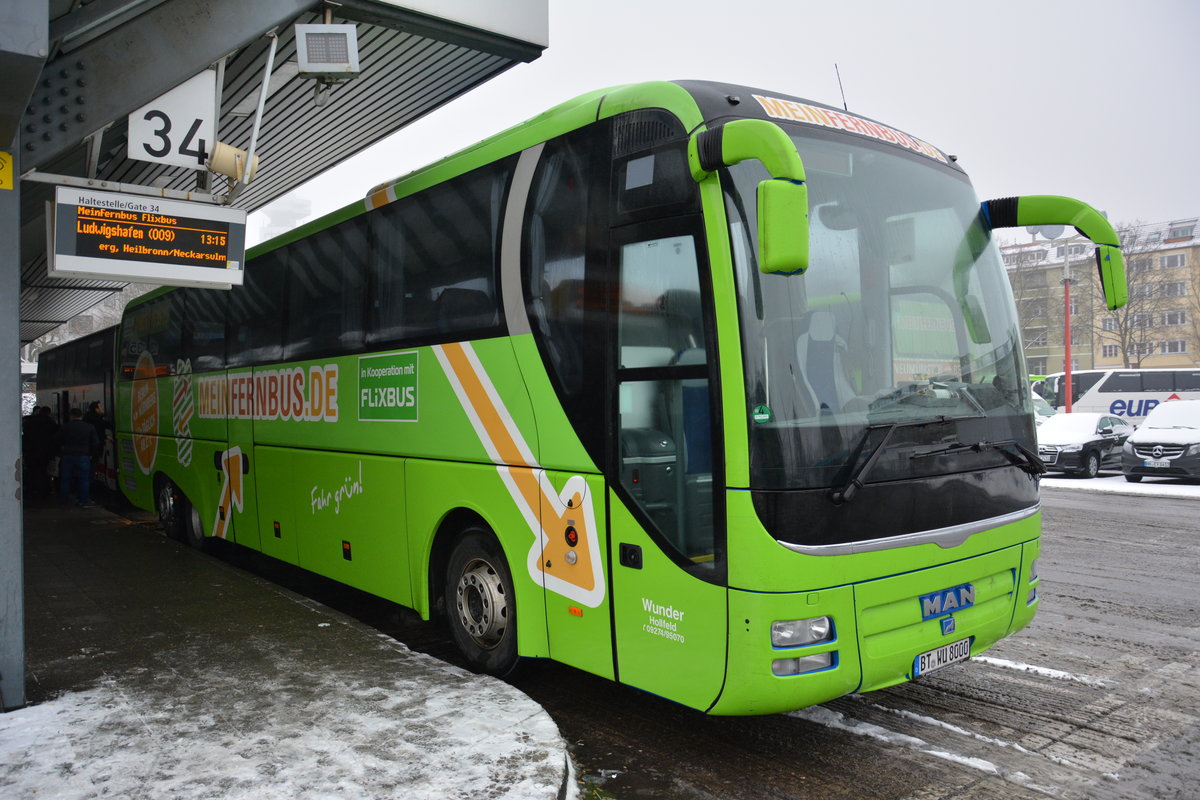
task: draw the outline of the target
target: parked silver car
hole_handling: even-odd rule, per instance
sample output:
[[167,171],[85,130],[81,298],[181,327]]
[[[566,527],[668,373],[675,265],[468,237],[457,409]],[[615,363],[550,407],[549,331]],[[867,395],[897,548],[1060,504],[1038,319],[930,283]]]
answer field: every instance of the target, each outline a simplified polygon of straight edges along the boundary
[[1122,450],[1122,470],[1127,481],[1138,482],[1147,477],[1200,478],[1200,400],[1170,400],[1152,409],[1136,432],[1128,438]]

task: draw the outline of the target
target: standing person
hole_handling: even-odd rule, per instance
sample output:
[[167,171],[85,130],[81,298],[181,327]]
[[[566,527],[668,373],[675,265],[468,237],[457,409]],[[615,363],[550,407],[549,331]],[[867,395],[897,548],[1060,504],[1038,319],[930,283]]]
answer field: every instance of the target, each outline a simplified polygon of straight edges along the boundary
[[26,457],[28,461],[29,489],[31,495],[39,499],[49,499],[51,495],[51,479],[49,473],[49,466],[54,454],[58,425],[54,420],[49,406],[43,406],[35,409],[24,429]]
[[59,471],[59,501],[64,505],[68,502],[72,483],[77,484],[77,501],[80,506],[92,506],[90,494],[92,454],[100,447],[95,427],[83,421],[81,411],[77,408],[72,408],[69,413],[69,420],[60,430],[57,439],[61,449],[61,455]]
[[103,404],[97,400],[89,404],[87,412],[83,415],[83,422],[92,425],[96,432],[99,442],[97,449],[92,453],[91,466],[93,477],[97,476],[103,465],[103,452],[106,439],[106,424]]

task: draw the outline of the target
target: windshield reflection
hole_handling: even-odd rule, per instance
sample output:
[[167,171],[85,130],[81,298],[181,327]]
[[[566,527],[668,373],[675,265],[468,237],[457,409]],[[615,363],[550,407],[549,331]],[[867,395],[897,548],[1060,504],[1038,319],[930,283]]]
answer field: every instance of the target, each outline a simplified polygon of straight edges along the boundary
[[[754,161],[729,168],[726,193],[738,283],[751,446],[751,487],[762,489],[836,487],[862,470],[862,461],[871,456],[870,481],[890,480],[1010,464],[995,448],[950,448],[945,458],[915,458],[935,446],[1005,440],[1033,442],[1031,410],[1010,290],[998,255],[980,221],[978,201],[965,177],[957,170],[896,149],[794,126],[792,132],[810,179],[811,268],[802,276],[763,275],[755,265],[754,191],[767,172]],[[895,424],[884,447],[872,437]]]

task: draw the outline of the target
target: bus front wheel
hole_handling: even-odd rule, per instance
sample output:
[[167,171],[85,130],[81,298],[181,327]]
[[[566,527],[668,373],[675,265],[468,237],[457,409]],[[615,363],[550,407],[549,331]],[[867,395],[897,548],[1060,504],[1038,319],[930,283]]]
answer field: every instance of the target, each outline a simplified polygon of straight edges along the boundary
[[515,602],[512,579],[504,554],[495,538],[485,528],[473,527],[463,532],[451,552],[448,562],[445,589],[445,602],[450,630],[456,645],[473,669],[503,678],[513,672],[518,662],[516,639]]

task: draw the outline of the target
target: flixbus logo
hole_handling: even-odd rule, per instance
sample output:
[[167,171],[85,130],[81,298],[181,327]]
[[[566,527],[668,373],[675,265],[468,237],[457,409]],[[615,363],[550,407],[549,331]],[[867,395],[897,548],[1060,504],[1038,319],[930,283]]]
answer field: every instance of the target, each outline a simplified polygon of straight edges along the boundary
[[923,620],[928,620],[973,606],[975,599],[975,589],[972,584],[968,583],[919,596]]

